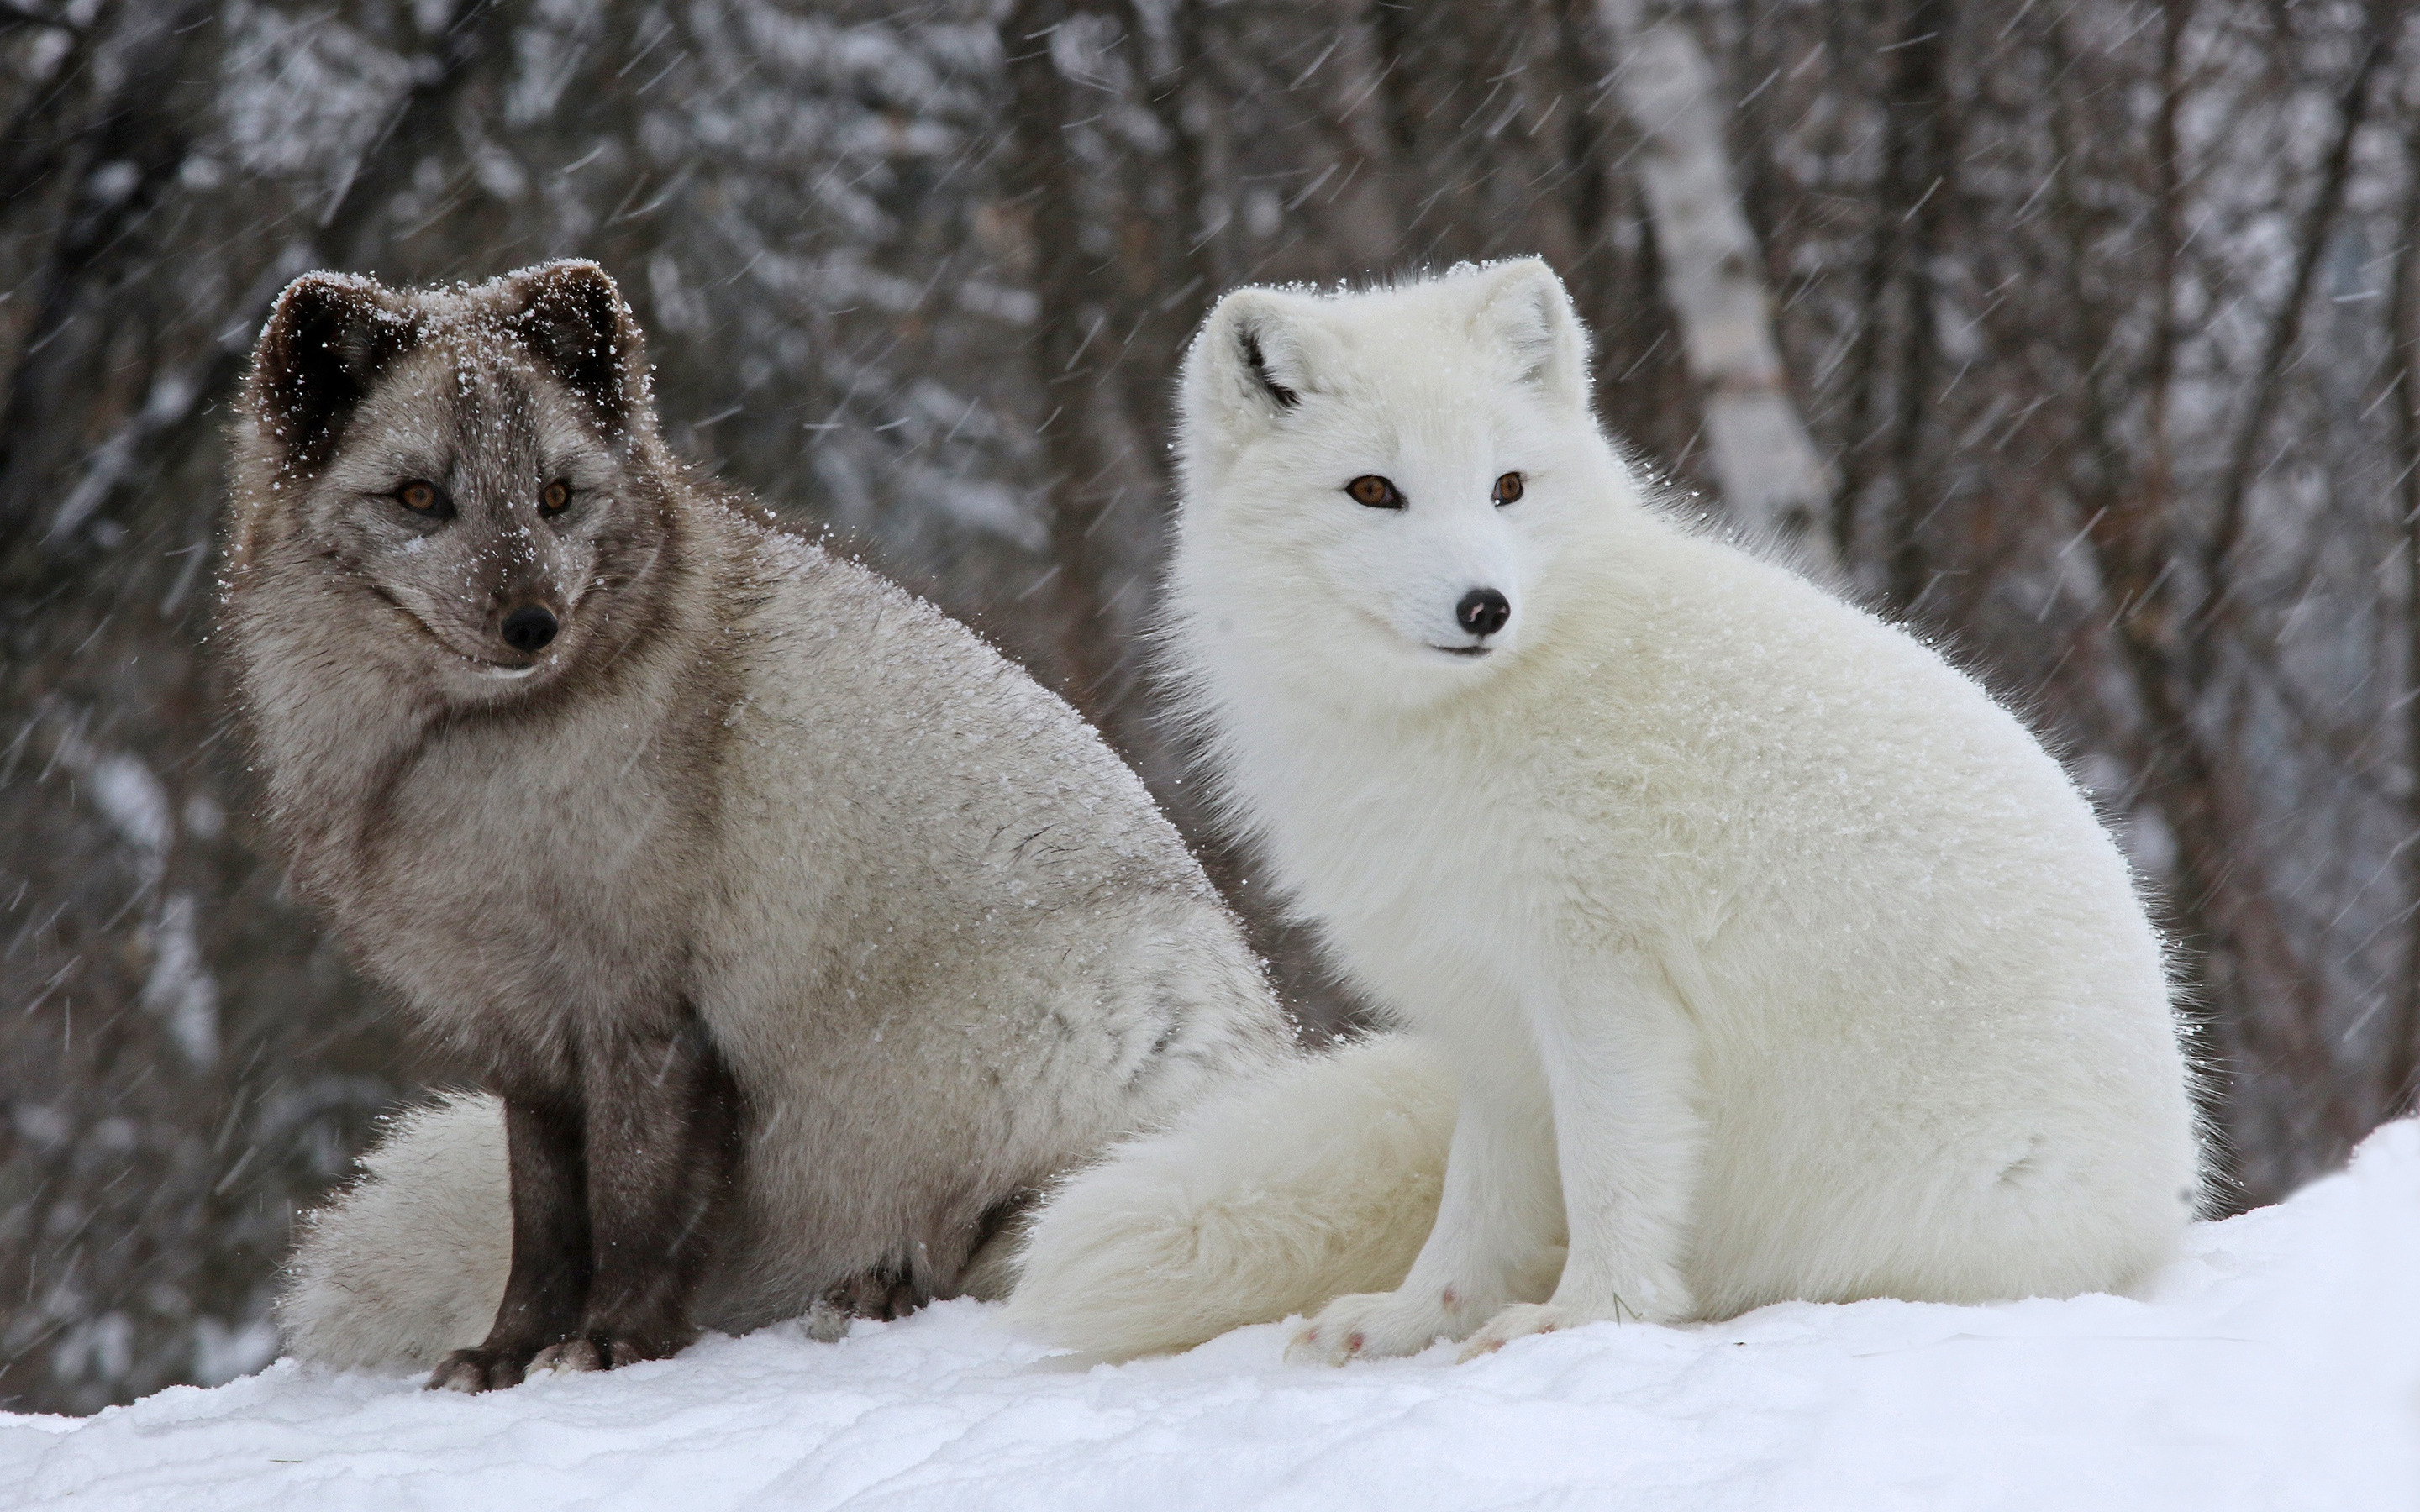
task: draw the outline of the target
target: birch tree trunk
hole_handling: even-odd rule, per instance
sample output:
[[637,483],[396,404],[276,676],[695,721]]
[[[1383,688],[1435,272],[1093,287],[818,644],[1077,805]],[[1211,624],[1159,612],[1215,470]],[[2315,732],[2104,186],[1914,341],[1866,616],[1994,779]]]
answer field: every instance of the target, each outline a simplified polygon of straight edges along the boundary
[[1670,15],[1650,15],[1643,0],[1599,0],[1598,13],[1617,54],[1615,96],[1645,140],[1640,174],[1668,299],[1680,325],[1688,370],[1699,387],[1713,471],[1732,517],[1745,529],[1788,542],[1807,563],[1829,569],[1838,564],[1827,532],[1817,527],[1831,492],[1831,479],[1790,395],[1756,241],[1743,211],[1724,138],[1724,115],[1713,69],[1694,33]]

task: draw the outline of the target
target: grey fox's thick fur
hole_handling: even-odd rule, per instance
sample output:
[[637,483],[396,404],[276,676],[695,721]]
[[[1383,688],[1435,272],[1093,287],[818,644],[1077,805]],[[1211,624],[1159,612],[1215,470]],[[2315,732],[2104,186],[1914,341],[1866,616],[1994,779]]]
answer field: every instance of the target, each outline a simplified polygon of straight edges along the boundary
[[1066,705],[935,609],[692,482],[659,439],[640,334],[611,280],[592,264],[554,263],[472,287],[401,293],[358,278],[311,274],[287,289],[260,338],[237,442],[223,635],[269,823],[297,886],[423,1029],[477,1067],[487,1091],[404,1118],[352,1188],[305,1227],[280,1314],[293,1353],[339,1365],[437,1361],[432,1384],[486,1390],[537,1367],[594,1368],[673,1352],[702,1324],[734,1330],[827,1305],[885,1317],[933,1297],[1003,1289],[1003,1221],[1053,1175],[1289,1057],[1286,1026],[1236,924],[1139,782]]

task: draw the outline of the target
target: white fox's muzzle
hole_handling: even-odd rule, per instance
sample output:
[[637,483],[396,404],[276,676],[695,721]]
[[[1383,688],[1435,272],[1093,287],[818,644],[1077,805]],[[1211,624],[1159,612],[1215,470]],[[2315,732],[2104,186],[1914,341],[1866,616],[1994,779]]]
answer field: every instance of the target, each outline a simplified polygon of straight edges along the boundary
[[1470,640],[1467,644],[1438,647],[1460,656],[1483,656],[1495,648],[1488,641],[1503,631],[1512,616],[1512,603],[1504,594],[1492,586],[1473,588],[1461,598],[1454,609],[1455,625]]
[[1437,532],[1422,543],[1406,542],[1386,561],[1361,565],[1377,567],[1382,579],[1396,585],[1388,595],[1383,617],[1408,641],[1427,652],[1443,653],[1473,662],[1512,644],[1518,635],[1523,582],[1512,553],[1498,531],[1463,529]]

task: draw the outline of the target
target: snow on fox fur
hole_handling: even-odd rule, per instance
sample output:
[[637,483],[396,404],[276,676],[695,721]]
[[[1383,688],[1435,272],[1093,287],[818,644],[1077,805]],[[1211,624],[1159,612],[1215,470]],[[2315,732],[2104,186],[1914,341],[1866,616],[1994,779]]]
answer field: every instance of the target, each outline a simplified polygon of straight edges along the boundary
[[1526,259],[1361,293],[1238,290],[1213,311],[1186,359],[1168,652],[1236,827],[1353,982],[1411,1034],[1293,1066],[1209,1103],[1069,1182],[1034,1224],[1010,1319],[1032,1335],[1109,1358],[1188,1346],[1233,1326],[1312,1312],[1292,1352],[1331,1362],[1467,1338],[1466,1356],[1528,1334],[1604,1319],[1717,1319],[1780,1299],[1973,1301],[2123,1288],[2168,1257],[2198,1199],[2198,1145],[2162,947],[2123,858],[2057,761],[1977,684],[1916,638],[1665,510],[1593,421],[1584,333],[1556,276]]

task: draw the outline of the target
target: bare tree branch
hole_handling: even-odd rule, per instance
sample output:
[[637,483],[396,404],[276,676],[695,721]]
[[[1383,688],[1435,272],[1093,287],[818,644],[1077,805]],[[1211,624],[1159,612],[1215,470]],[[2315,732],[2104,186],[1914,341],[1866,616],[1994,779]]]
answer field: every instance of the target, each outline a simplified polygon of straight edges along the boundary
[[1052,571],[1060,657],[1071,701],[1099,720],[1109,715],[1117,652],[1103,618],[1118,562],[1112,518],[1120,499],[1118,448],[1104,435],[1097,393],[1123,332],[1113,327],[1117,313],[1105,294],[1102,265],[1080,247],[1088,212],[1078,190],[1079,166],[1072,160],[1067,128],[1094,112],[1079,108],[1054,52],[1076,39],[1060,34],[1078,17],[1100,14],[1082,0],[1016,0],[1000,22],[1001,46],[1008,63],[1010,143],[1001,172],[1004,189],[1030,231],[1041,312],[1032,348],[1036,376],[1047,394],[1041,437],[1050,468]]
[[[21,200],[65,162],[77,132],[59,119],[72,100],[72,87],[85,77],[99,39],[110,33],[123,0],[116,0],[85,25],[69,27],[72,41],[0,137],[0,215],[15,209]],[[61,20],[52,23],[68,28],[69,23]]]
[[[36,544],[54,542],[69,535],[131,479],[168,469],[210,429],[204,419],[214,413],[240,382],[253,337],[278,289],[292,276],[315,267],[358,268],[378,233],[380,216],[441,132],[477,64],[494,51],[495,39],[508,32],[512,0],[465,0],[431,41],[427,61],[353,165],[342,192],[332,199],[313,236],[291,243],[263,270],[205,358],[185,367],[154,375],[146,402],[90,452],[75,483],[64,491]],[[183,141],[172,158],[163,153],[162,177],[182,165]],[[5,552],[12,512],[0,507],[0,552]],[[31,392],[41,380],[22,369],[16,389]],[[0,438],[0,481],[8,477],[8,441]],[[0,506],[11,497],[0,485]]]
[[1889,599],[1905,612],[1915,610],[1931,587],[1931,555],[1924,539],[1939,486],[1926,453],[1927,422],[1932,409],[1937,342],[1934,260],[1955,189],[1954,117],[1947,96],[1949,39],[1957,12],[1949,0],[1911,0],[1893,51],[1893,77],[1886,102],[1885,214],[1901,206],[1892,257],[1903,290],[1890,456],[1897,486],[1885,518],[1882,545]]
[[2235,444],[2222,477],[2215,523],[2203,549],[2201,566],[2208,600],[2203,612],[2216,612],[2227,600],[2226,573],[2243,534],[2250,491],[2261,469],[2255,469],[2279,394],[2279,381],[2301,337],[2310,292],[2342,208],[2352,170],[2354,142],[2368,117],[2376,80],[2394,53],[2408,0],[2370,0],[2365,8],[2359,54],[2338,106],[2338,129],[2321,166],[2319,185],[2304,216],[2288,292],[2273,318],[2270,335],[2253,377],[2242,416],[2235,427]]
[[[178,170],[188,150],[187,123],[169,100],[209,7],[202,0],[181,0],[172,8],[131,7],[117,44],[119,85],[96,105],[92,124],[75,134],[85,139],[81,177],[71,206],[35,284],[35,313],[0,410],[0,561],[30,532],[47,480],[47,459],[36,448],[63,429],[62,409],[75,390],[68,376],[95,349],[99,288],[121,268],[112,255],[131,229],[149,214],[159,194]],[[79,320],[87,327],[78,339],[68,339]]]

